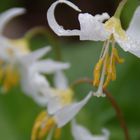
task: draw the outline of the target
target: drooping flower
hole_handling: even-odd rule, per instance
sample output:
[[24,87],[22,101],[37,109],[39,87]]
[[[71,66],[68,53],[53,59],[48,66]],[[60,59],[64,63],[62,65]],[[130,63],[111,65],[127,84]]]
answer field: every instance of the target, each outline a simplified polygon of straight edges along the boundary
[[24,38],[14,40],[10,39],[3,35],[3,31],[7,23],[13,18],[20,15],[25,13],[25,9],[23,8],[13,8],[8,10],[0,15],[0,79],[3,85],[2,89],[6,92],[7,91],[12,87],[16,85],[21,82],[21,86],[23,90],[27,95],[32,96],[35,100],[38,96],[36,95],[41,94],[41,86],[46,86],[46,89],[48,84],[47,79],[42,75],[40,74],[46,73],[48,74],[53,73],[57,70],[66,69],[70,66],[69,65],[68,63],[63,63],[54,61],[50,59],[40,60],[38,60],[48,52],[50,51],[50,47],[45,47],[36,51],[32,52],[31,51],[28,44],[27,40]]
[[[41,139],[43,139],[44,136],[49,133],[49,135],[53,136],[52,134],[52,130],[53,132],[55,127],[56,128],[55,130],[56,136],[60,136],[59,135],[61,128],[74,118],[79,111],[84,107],[91,97],[92,96],[92,92],[91,92],[82,100],[78,102],[74,102],[72,97],[74,93],[72,89],[68,87],[68,82],[63,72],[61,71],[57,71],[54,78],[55,88],[50,87],[50,94],[48,97],[47,111],[45,111],[39,114],[39,121],[38,118],[35,122],[32,133],[32,140]],[[43,114],[45,115],[42,115]]]
[[[103,41],[104,43],[102,51],[99,60],[94,69],[94,80],[93,85],[98,87],[97,93],[93,93],[98,97],[103,96],[104,98],[105,94],[103,94],[103,88],[106,88],[111,80],[115,80],[116,78],[116,64],[118,63],[122,63],[125,61],[121,58],[120,58],[117,50],[115,46],[116,41],[124,51],[127,51],[137,56],[138,57],[140,57],[140,34],[139,25],[140,11],[140,7],[138,7],[133,17],[129,27],[126,31],[122,28],[120,19],[115,15],[111,18],[108,13],[104,13],[100,15],[99,14],[94,16],[88,13],[80,13],[78,17],[79,18],[80,26],[80,30],[76,29],[77,30],[66,30],[61,26],[56,21],[54,12],[57,5],[62,3],[66,4],[71,7],[75,10],[79,12],[81,12],[81,10],[75,5],[71,2],[67,0],[58,0],[52,4],[49,9],[47,13],[47,17],[49,25],[56,34],[60,36],[79,36],[81,41],[82,40]],[[121,7],[122,9],[122,4],[125,4],[123,3],[125,2],[121,3]]]
[[44,47],[21,57],[20,58],[18,63],[19,67],[20,74],[21,80],[20,78],[21,83],[21,87],[25,94],[32,97],[38,104],[42,106],[46,106],[50,94],[50,85],[46,78],[43,74],[52,74],[59,70],[63,70],[68,68],[70,67],[69,63],[64,63],[56,61],[49,59],[40,60],[41,56],[42,57],[52,49],[49,47]]
[[[17,41],[8,39],[8,38],[3,35],[3,31],[7,23],[13,18],[17,16],[21,15],[25,13],[25,9],[21,8],[12,8],[5,12],[0,15],[0,79],[3,84],[3,88],[2,88],[5,92],[9,90],[12,86],[14,86],[18,83],[19,79],[19,75],[17,71],[16,66],[15,64],[19,56],[21,56],[28,53],[29,51],[29,49],[26,41],[21,39],[20,39]],[[20,47],[17,47],[18,46]]]
[[90,133],[89,130],[88,130],[84,127],[78,124],[77,124],[75,120],[73,120],[72,123],[72,127],[71,131],[72,129],[72,134],[74,138],[74,140],[109,140],[110,133],[109,132],[107,129],[102,129],[103,134],[99,135],[95,135]]

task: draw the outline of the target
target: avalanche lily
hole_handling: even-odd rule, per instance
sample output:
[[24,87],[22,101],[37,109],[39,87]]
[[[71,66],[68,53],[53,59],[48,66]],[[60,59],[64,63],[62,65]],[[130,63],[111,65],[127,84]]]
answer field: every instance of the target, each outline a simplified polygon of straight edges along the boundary
[[9,39],[2,34],[4,29],[6,25],[12,18],[16,17],[25,13],[25,9],[21,8],[12,8],[1,14],[0,15],[0,79],[3,84],[2,90],[6,92],[7,91],[13,86],[14,86],[18,83],[19,79],[19,74],[16,68],[16,62],[20,56],[24,55],[25,54],[29,53],[29,50],[27,42],[23,39],[13,40]]
[[56,136],[60,136],[60,132],[61,128],[74,118],[79,111],[83,108],[92,96],[92,92],[91,92],[82,100],[78,102],[73,102],[72,97],[74,93],[72,89],[68,87],[68,82],[63,72],[61,71],[57,71],[54,77],[55,88],[51,88],[50,91],[51,91],[50,96],[48,99],[47,109],[48,113],[45,111],[40,114],[35,122],[32,133],[32,140],[41,139],[48,133],[49,133],[48,137],[52,137],[53,136],[52,134],[55,129],[55,134]]
[[46,78],[43,74],[52,74],[59,70],[63,70],[68,68],[70,67],[69,63],[65,63],[54,61],[50,59],[40,60],[41,56],[42,57],[50,51],[52,49],[49,47],[44,47],[21,57],[20,58],[18,63],[19,67],[20,74],[21,80],[20,78],[21,83],[21,87],[25,94],[32,97],[38,104],[42,106],[46,106],[48,99],[48,98],[50,91],[50,85]]
[[7,91],[12,87],[21,82],[21,86],[23,90],[26,94],[30,96],[31,95],[35,100],[38,96],[36,95],[41,94],[41,86],[45,86],[47,89],[48,83],[44,76],[40,74],[46,73],[48,74],[56,72],[57,70],[66,69],[69,67],[69,63],[63,63],[54,61],[50,59],[44,60],[39,60],[40,58],[50,51],[50,47],[45,47],[41,49],[36,50],[38,51],[31,52],[28,46],[29,46],[27,41],[25,38],[13,40],[6,37],[2,34],[4,29],[6,25],[12,18],[16,17],[25,13],[25,9],[23,8],[13,8],[8,10],[0,15],[0,80],[2,81],[3,85],[2,90],[6,92]]
[[73,30],[66,30],[61,26],[56,21],[54,12],[57,5],[63,3],[69,6],[75,10],[79,12],[81,12],[81,10],[75,5],[71,2],[67,0],[58,0],[52,4],[49,9],[47,13],[47,17],[49,25],[56,34],[60,36],[79,36],[81,41],[82,40],[101,41],[105,42],[104,43],[103,48],[98,62],[95,67],[93,72],[94,76],[94,80],[93,85],[98,87],[98,88],[97,92],[93,94],[98,97],[103,96],[104,98],[105,94],[103,94],[103,88],[106,88],[111,80],[115,80],[116,78],[116,64],[119,63],[123,63],[124,61],[121,57],[120,59],[115,43],[117,42],[121,48],[125,51],[127,51],[137,56],[138,57],[140,57],[140,34],[139,25],[140,11],[140,7],[137,8],[128,29],[126,31],[122,28],[121,23],[119,17],[124,6],[127,0],[122,1],[117,9],[116,14],[112,17],[110,17],[108,13],[99,14],[94,16],[88,13],[80,13],[78,17],[80,24],[80,30],[77,29]]
[[104,134],[100,135],[94,135],[89,132],[89,130],[88,130],[82,126],[78,124],[77,124],[75,120],[73,120],[72,123],[72,134],[74,138],[74,140],[109,140],[109,136],[110,134],[108,130],[106,129],[102,129],[102,133]]

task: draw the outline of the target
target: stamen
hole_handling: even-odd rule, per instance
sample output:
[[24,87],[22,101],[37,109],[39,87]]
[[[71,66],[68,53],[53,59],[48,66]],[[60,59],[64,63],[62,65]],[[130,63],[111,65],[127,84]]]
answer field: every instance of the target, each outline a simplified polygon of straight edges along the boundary
[[103,62],[103,59],[100,59],[96,65],[93,72],[94,77],[93,86],[97,86],[98,87],[100,80],[100,73]]
[[[106,76],[107,74],[106,80],[104,84],[103,88],[106,88],[111,80],[112,79],[113,67],[113,50],[111,53],[111,56],[108,61],[109,64],[105,66],[107,66],[106,69]],[[112,49],[115,47],[114,40],[112,43]]]
[[38,136],[38,132],[42,123],[42,119],[43,121],[45,117],[46,119],[47,114],[46,111],[44,111],[40,113],[35,121],[32,131],[31,140],[36,140]]
[[54,137],[55,139],[59,139],[61,135],[61,128],[57,128],[55,132],[55,136]]
[[116,48],[113,48],[112,52],[113,50],[113,54],[117,63],[124,63],[124,59],[119,57],[119,56],[118,52]]
[[8,92],[11,88],[12,87],[18,84],[19,78],[18,72],[11,67],[12,66],[7,66],[2,74],[3,74],[4,80],[3,84],[3,88],[4,92]]
[[[38,134],[38,139],[41,140],[42,140],[49,131],[51,131],[52,127],[56,124],[55,123],[53,118],[49,118],[46,123],[45,126],[41,127]],[[43,122],[42,121],[42,123],[43,123]]]
[[92,94],[95,96],[100,97],[102,97],[100,96],[105,97],[105,94],[103,92],[103,86],[105,75],[106,66],[107,62],[106,64],[107,60],[107,59],[109,48],[110,40],[108,40],[107,43],[103,56],[104,60],[104,63],[102,72],[99,85],[98,90],[94,93]]

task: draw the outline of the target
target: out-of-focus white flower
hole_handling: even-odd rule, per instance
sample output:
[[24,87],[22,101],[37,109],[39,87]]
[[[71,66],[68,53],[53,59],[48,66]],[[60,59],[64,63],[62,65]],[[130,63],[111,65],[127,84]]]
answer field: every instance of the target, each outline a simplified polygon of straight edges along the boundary
[[73,90],[69,87],[67,79],[62,71],[58,71],[55,73],[54,80],[55,88],[50,88],[50,98],[48,98],[48,102],[47,106],[48,110],[47,110],[49,115],[52,115],[56,122],[58,127],[62,127],[63,126],[68,122],[84,107],[91,97],[92,96],[92,92],[89,93],[84,99],[79,102],[74,102],[73,99],[73,94],[74,94]]
[[59,70],[61,70],[66,69],[70,67],[69,63],[65,63],[54,61],[50,59],[40,60],[41,57],[50,51],[51,48],[49,47],[45,47],[47,48],[42,48],[23,56],[19,59],[19,66],[21,78],[21,85],[22,89],[27,95],[32,97],[37,103],[41,105],[46,106],[47,103],[50,96],[50,86],[47,80],[43,74],[52,74]]
[[72,127],[71,131],[72,129],[72,134],[75,140],[109,140],[109,138],[110,132],[106,129],[102,129],[103,134],[99,135],[95,135],[90,133],[89,130],[88,130],[84,127],[78,124],[77,124],[75,120],[73,120],[72,123]]
[[3,35],[3,31],[6,25],[12,18],[16,17],[25,13],[25,9],[23,8],[12,8],[1,14],[0,15],[0,78],[3,84],[3,88],[2,88],[5,92],[9,90],[10,88],[18,83],[19,79],[19,74],[17,69],[17,65],[16,65],[19,58],[20,57],[30,52],[29,47],[28,49],[28,45],[26,41],[27,40],[22,39],[14,40],[9,39]]
[[[48,81],[47,80],[42,74],[50,74],[56,72],[56,71],[69,68],[69,64],[60,62],[54,61],[50,59],[40,60],[43,56],[51,50],[51,48],[49,47],[45,47],[41,49],[36,50],[38,51],[31,52],[28,46],[28,43],[26,39],[19,39],[13,40],[6,37],[2,34],[5,27],[8,22],[13,18],[17,16],[21,15],[25,13],[25,9],[23,8],[13,8],[8,10],[0,15],[0,80],[2,81],[3,85],[2,89],[6,92],[7,91],[12,87],[19,83],[21,80],[21,86],[23,90],[28,96],[32,96],[39,104],[45,104],[46,106],[46,99],[42,94],[41,90],[43,90],[43,88],[47,89],[49,85]],[[43,98],[44,102],[42,100]]]
[[[54,78],[55,88],[50,87],[50,93],[48,97],[47,109],[48,115],[47,112],[45,117],[44,114],[41,120],[40,118],[40,125],[37,127],[35,127],[38,122],[38,120],[36,121],[34,126],[33,129],[32,137],[39,137],[39,136],[36,132],[37,129],[40,129],[40,132],[38,133],[42,133],[44,129],[50,130],[50,134],[51,132],[51,131],[54,127],[56,125],[58,130],[61,128],[73,119],[79,112],[87,103],[92,96],[93,93],[91,92],[82,100],[78,102],[74,102],[72,96],[73,98],[73,90],[68,86],[68,82],[67,79],[62,71],[57,71],[55,74]],[[39,116],[41,116],[42,112]],[[47,119],[46,120],[46,121],[43,120]],[[48,132],[49,131],[45,132],[48,133]]]
[[[94,16],[88,13],[80,13],[78,17],[79,18],[80,26],[80,30],[76,29],[77,30],[66,30],[61,26],[56,21],[54,12],[57,5],[62,3],[66,4],[71,7],[75,10],[79,12],[81,12],[81,10],[75,5],[69,1],[67,0],[58,0],[52,4],[49,9],[47,13],[47,17],[49,25],[56,34],[60,36],[79,36],[81,41],[82,40],[103,41],[105,42],[100,57],[99,61],[96,66],[94,70],[94,80],[93,85],[98,87],[98,88],[97,92],[93,94],[98,97],[102,96],[104,97],[103,91],[102,89],[107,87],[110,81],[116,79],[116,63],[122,63],[123,61],[124,60],[119,57],[116,47],[115,49],[115,43],[117,42],[124,51],[128,51],[138,57],[140,57],[140,31],[139,29],[140,7],[137,8],[129,27],[125,32],[123,28],[122,28],[120,19],[114,16],[112,17],[109,16],[108,13],[104,13],[100,15],[99,14]],[[110,48],[112,49],[110,52]],[[101,70],[102,68],[102,72],[100,72]],[[105,78],[106,75],[106,80]]]

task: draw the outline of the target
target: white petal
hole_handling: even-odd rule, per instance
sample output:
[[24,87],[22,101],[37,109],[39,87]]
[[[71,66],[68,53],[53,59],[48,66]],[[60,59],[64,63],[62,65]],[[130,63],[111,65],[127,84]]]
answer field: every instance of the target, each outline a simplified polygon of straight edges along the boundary
[[140,5],[136,10],[133,17],[129,27],[126,33],[127,35],[127,40],[121,40],[118,38],[116,38],[117,41],[120,46],[126,51],[128,51],[133,54],[140,58],[140,19],[139,21],[140,17]]
[[77,11],[81,12],[79,11],[82,11],[75,5],[69,1],[67,0],[58,0],[52,4],[48,10],[47,14],[47,18],[48,22],[49,25],[56,34],[60,36],[72,36],[79,35],[79,30],[65,30],[62,26],[58,25],[58,24],[55,18],[55,9],[58,4],[63,3],[64,3],[71,7]]
[[61,102],[59,97],[55,96],[56,97],[49,98],[47,106],[47,111],[49,115],[52,115],[63,107],[62,103]]
[[70,67],[69,63],[65,63],[54,61],[50,59],[46,59],[48,60],[44,60],[36,62],[35,62],[33,66],[35,71],[42,73],[52,74],[53,73],[60,70],[67,69]]
[[25,13],[25,9],[23,8],[13,8],[11,9],[10,9],[6,11],[1,14],[0,15],[0,34],[3,32],[4,28],[9,21],[13,18],[17,16],[21,15]]
[[80,36],[80,40],[86,40],[101,41],[105,41],[108,37],[110,35],[106,30],[103,23],[101,22],[104,20],[109,18],[109,15],[107,13],[103,13],[102,15],[91,16],[93,15],[86,13],[82,14],[79,14],[79,20],[81,29]]
[[92,96],[92,92],[90,92],[82,101],[75,103],[71,103],[73,104],[64,107],[60,110],[55,113],[54,118],[55,119],[58,126],[58,127],[62,127],[63,126],[74,118],[77,114],[86,104]]
[[21,60],[22,62],[26,64],[26,63],[29,64],[29,65],[42,57],[46,54],[51,50],[51,47],[45,47],[40,49],[39,49],[30,53],[29,54],[22,57]]
[[[39,105],[43,106],[47,104],[49,94],[48,96],[49,93],[50,95],[49,90],[50,86],[46,78],[42,75],[38,73],[36,73],[29,68],[31,67],[26,68],[24,67],[20,70],[20,74],[21,78],[20,77],[21,83],[21,87],[24,93],[28,96],[34,99]],[[46,92],[43,92],[44,91]]]
[[135,38],[135,40],[140,40],[140,5],[136,10],[130,24],[128,30],[127,29],[127,34],[131,37]]
[[127,39],[128,40],[123,40],[119,38],[116,38],[116,40],[117,42],[124,51],[127,51],[131,53],[140,58],[140,41],[139,40],[135,40],[132,36],[131,38],[128,34]]
[[108,140],[109,139],[109,135],[110,135],[108,130],[106,129],[104,129],[102,130],[103,134],[101,135],[94,135],[89,132],[89,130],[80,125],[78,125],[74,120],[72,123],[72,134],[75,140]]
[[93,135],[88,131],[90,130],[88,130],[82,126],[77,124],[74,119],[72,122],[72,128],[71,128],[72,130],[72,134],[74,138],[74,140],[93,140]]
[[56,88],[64,90],[68,88],[68,81],[65,75],[62,71],[57,71],[54,75],[54,84]]

